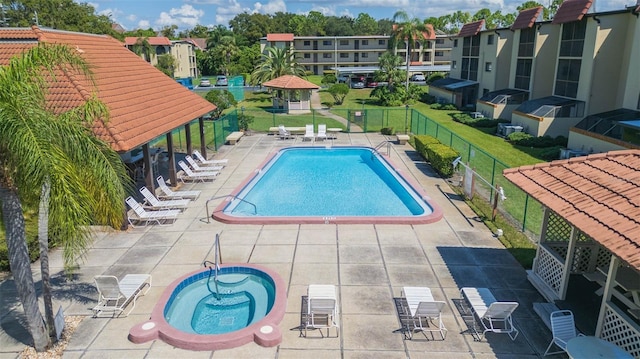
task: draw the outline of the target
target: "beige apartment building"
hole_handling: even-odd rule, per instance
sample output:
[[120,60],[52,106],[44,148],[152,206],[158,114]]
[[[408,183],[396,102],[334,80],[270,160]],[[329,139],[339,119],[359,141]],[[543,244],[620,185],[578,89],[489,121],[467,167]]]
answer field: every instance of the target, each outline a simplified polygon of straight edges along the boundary
[[[318,75],[337,69],[342,73],[371,73],[378,68],[379,59],[389,48],[390,35],[350,36],[294,36],[294,34],[279,34],[269,34],[260,41],[262,53],[268,47],[290,48],[296,55],[297,60],[309,72]],[[451,57],[451,41],[448,36],[431,31],[426,41],[416,41],[409,58],[412,72],[443,71],[448,71]],[[393,52],[404,59],[408,56],[405,48],[396,48]]]
[[615,11],[589,13],[592,0],[572,0],[563,2],[552,21],[539,21],[542,8],[529,9],[521,12],[512,26],[508,29],[484,30],[482,21],[466,24],[453,41],[451,77],[432,83],[429,92],[441,100],[481,112],[487,117],[509,119],[512,125],[500,127],[504,136],[513,131],[524,131],[535,136],[567,136],[569,140],[567,156],[627,148],[639,148],[638,134],[640,115],[640,25],[640,6],[636,5]]
[[[174,41],[170,40],[166,37],[147,37],[146,40],[152,48],[149,58],[144,54],[139,55],[153,66],[158,65],[158,55],[171,54],[176,61],[173,77],[177,78],[190,77],[199,77],[198,73],[195,52],[197,46],[193,39],[186,39]],[[126,37],[124,45],[130,50],[133,51],[137,45],[138,37]]]

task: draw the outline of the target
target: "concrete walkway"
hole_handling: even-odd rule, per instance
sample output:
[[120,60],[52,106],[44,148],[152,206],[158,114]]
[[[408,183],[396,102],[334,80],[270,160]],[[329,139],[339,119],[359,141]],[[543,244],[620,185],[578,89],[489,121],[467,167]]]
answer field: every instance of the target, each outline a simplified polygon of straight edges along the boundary
[[[475,215],[415,153],[409,145],[392,145],[390,159],[408,176],[413,177],[443,209],[444,218],[436,223],[425,225],[230,225],[207,220],[205,205],[209,198],[228,194],[252,173],[270,152],[289,145],[326,145],[295,140],[281,140],[272,136],[257,134],[244,137],[236,146],[223,146],[215,158],[229,158],[229,164],[215,182],[185,186],[203,191],[201,197],[190,206],[173,225],[165,227],[152,226],[119,232],[98,232],[84,262],[71,278],[64,277],[60,250],[53,251],[51,261],[55,309],[62,305],[66,314],[86,316],[71,339],[63,358],[354,358],[540,358],[551,338],[550,332],[532,310],[532,302],[544,301],[526,279],[525,271],[483,224],[475,220]],[[258,263],[276,270],[286,282],[288,297],[286,314],[282,323],[283,341],[278,347],[264,348],[252,343],[233,349],[210,352],[189,352],[174,348],[161,341],[133,345],[127,338],[129,328],[147,319],[158,298],[170,282],[183,274],[201,267],[204,260],[212,260],[215,233],[221,235],[223,262]],[[489,333],[483,342],[475,341],[460,311],[459,289],[464,286],[489,287],[497,299],[520,302],[513,319],[521,334],[512,342],[507,335]],[[448,332],[446,340],[439,340],[416,333],[411,341],[396,331],[400,326],[395,304],[403,286],[425,286],[431,288],[435,299],[447,302],[443,317]],[[153,284],[148,294],[140,298],[132,314],[125,318],[92,318],[90,309],[97,301],[92,278],[99,274],[122,276],[128,273],[151,273]],[[306,339],[299,332],[301,300],[309,284],[334,284],[338,287],[340,337],[322,338],[317,331],[311,331]],[[16,358],[29,342],[12,278],[0,281],[0,358]],[[385,139],[379,134],[343,134],[334,141],[334,145],[375,145]],[[214,200],[209,204],[212,209],[220,201]],[[39,266],[36,262],[33,267],[36,274]]]
[[[348,125],[347,119],[332,113],[330,110],[322,106],[321,99],[320,100],[319,90],[313,90],[311,96],[311,108],[316,111],[320,114],[326,117],[332,118],[346,126]],[[350,132],[359,133],[364,132],[362,128],[352,122],[349,126]]]

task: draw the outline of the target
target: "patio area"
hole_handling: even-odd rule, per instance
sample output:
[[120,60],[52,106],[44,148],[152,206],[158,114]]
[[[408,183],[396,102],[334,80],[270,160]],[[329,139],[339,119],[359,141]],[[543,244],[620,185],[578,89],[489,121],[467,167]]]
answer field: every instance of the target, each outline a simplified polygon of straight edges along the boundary
[[[231,225],[208,220],[205,205],[210,198],[226,195],[246,179],[270,152],[286,146],[364,145],[374,147],[387,138],[379,134],[341,134],[336,139],[318,142],[302,141],[302,137],[286,140],[265,133],[246,136],[234,146],[222,146],[215,158],[229,158],[229,163],[214,182],[189,184],[183,188],[201,190],[201,196],[188,207],[171,226],[135,228],[122,232],[98,232],[84,262],[71,279],[64,276],[60,251],[54,250],[50,260],[55,310],[61,305],[66,315],[86,315],[64,351],[64,358],[301,358],[540,358],[551,340],[551,333],[532,309],[532,303],[545,301],[527,280],[525,271],[505,249],[484,224],[476,220],[475,214],[415,152],[410,145],[391,145],[390,159],[407,177],[411,177],[443,208],[444,218],[435,223],[423,225]],[[278,272],[287,285],[287,310],[280,328],[284,337],[280,346],[265,348],[252,343],[237,348],[212,352],[192,352],[174,348],[159,340],[142,344],[133,344],[126,338],[130,328],[148,319],[157,300],[167,285],[179,276],[202,267],[203,260],[213,260],[215,233],[220,233],[222,263],[252,263],[264,265]],[[469,327],[469,320],[461,315],[460,292],[461,287],[488,287],[499,301],[514,301],[520,303],[514,314],[514,324],[521,331],[514,342],[505,334],[488,333],[482,342],[475,341]],[[91,318],[91,308],[96,304],[97,294],[93,281],[94,275],[107,274],[121,278],[127,273],[149,273],[154,277],[150,291],[139,299],[133,312],[127,318]],[[443,320],[448,332],[445,340],[416,332],[411,341],[404,338],[397,310],[401,305],[401,289],[405,286],[430,287],[435,300],[446,301]],[[336,284],[339,310],[340,335],[323,338],[318,330],[310,331],[307,337],[301,335],[301,309],[309,284]],[[12,278],[0,281],[0,358],[17,358],[30,340],[22,323],[21,310]],[[222,200],[209,201],[210,212]],[[33,273],[39,273],[39,263],[35,263]]]

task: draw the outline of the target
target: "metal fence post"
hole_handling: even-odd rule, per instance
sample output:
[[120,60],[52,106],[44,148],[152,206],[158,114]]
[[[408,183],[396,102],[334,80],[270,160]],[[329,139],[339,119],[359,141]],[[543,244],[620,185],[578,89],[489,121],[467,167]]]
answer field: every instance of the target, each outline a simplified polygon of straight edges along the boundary
[[526,220],[528,208],[529,195],[527,193],[525,197],[524,211],[522,223],[522,232],[525,232],[526,228]]

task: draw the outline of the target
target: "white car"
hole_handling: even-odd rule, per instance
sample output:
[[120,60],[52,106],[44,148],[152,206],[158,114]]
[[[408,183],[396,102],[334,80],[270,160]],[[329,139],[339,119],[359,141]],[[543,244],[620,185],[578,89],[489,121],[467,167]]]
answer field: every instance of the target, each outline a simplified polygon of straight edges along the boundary
[[415,74],[411,76],[410,81],[418,82],[422,82],[426,81],[426,79],[424,75],[422,74]]

